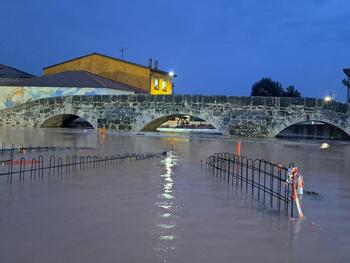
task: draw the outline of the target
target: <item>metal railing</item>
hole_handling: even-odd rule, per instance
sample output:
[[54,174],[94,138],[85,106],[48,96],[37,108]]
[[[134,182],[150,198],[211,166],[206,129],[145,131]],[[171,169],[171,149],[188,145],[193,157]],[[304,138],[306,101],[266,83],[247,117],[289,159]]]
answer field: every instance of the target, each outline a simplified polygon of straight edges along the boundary
[[107,167],[129,161],[144,160],[146,159],[157,158],[167,154],[167,152],[160,153],[129,153],[106,156],[86,156],[68,155],[64,157],[53,155],[46,157],[42,155],[28,159],[22,157],[15,161],[12,154],[7,160],[0,160],[0,177],[5,176],[7,177],[7,182],[12,183],[14,176],[17,176],[18,181],[24,181],[27,175],[31,181],[32,180],[37,178],[43,179],[44,175],[53,176],[56,174],[60,174],[81,171],[85,171],[89,169],[101,168],[102,167]]
[[37,153],[41,152],[56,151],[61,151],[68,150],[66,151],[73,150],[92,150],[96,148],[90,147],[74,147],[54,146],[37,146],[27,145],[27,146],[11,144],[11,146],[10,147],[6,146],[5,142],[2,142],[1,145],[0,151],[0,155],[4,156],[5,155],[12,155],[17,154],[32,153],[36,152]]
[[[229,153],[216,153],[206,159],[206,168],[212,173],[233,184],[235,184],[248,194],[249,193],[261,203],[273,210],[284,213],[293,217],[293,201],[291,196],[292,190],[292,186],[285,183],[288,176],[288,169],[282,165],[276,164],[260,159],[255,159],[255,160]],[[290,167],[294,166],[291,162]]]

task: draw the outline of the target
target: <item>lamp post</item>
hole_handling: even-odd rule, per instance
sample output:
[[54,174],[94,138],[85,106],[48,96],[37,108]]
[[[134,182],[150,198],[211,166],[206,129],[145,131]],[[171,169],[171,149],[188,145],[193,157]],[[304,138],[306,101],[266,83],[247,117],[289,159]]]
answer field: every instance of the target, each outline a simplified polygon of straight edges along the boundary
[[172,91],[171,94],[173,94],[174,90],[174,86],[175,86],[173,82],[173,80],[176,76],[177,78],[177,76],[174,71],[170,70],[168,74],[171,80],[171,86],[172,84],[171,91]]

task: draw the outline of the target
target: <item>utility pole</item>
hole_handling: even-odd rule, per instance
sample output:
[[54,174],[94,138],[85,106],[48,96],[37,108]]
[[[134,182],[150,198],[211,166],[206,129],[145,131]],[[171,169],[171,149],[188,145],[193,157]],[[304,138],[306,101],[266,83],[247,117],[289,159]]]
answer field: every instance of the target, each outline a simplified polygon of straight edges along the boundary
[[126,47],[122,47],[122,49],[121,47],[119,51],[121,52],[121,57],[123,60],[124,56],[124,52],[128,49]]
[[342,84],[347,88],[347,102],[350,103],[350,68],[346,68],[348,69],[343,69],[343,71],[347,77],[347,78],[342,80]]

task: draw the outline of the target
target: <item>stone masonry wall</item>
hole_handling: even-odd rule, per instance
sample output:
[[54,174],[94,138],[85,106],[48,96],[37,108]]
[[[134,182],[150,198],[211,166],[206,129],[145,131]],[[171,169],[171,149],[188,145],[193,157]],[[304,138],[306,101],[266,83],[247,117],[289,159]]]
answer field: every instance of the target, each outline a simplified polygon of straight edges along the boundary
[[105,127],[112,130],[125,131],[140,131],[149,123],[165,116],[176,114],[184,114],[199,117],[218,128],[222,133],[245,137],[273,137],[289,126],[298,122],[312,120],[325,122],[334,125],[350,134],[350,113],[349,104],[334,102],[325,102],[321,99],[303,98],[244,97],[186,95],[163,96],[140,95],[130,95],[74,96],[42,99],[23,104],[15,107],[0,111],[0,126],[31,127],[39,127],[48,119],[61,114],[73,114],[85,119],[95,127]]

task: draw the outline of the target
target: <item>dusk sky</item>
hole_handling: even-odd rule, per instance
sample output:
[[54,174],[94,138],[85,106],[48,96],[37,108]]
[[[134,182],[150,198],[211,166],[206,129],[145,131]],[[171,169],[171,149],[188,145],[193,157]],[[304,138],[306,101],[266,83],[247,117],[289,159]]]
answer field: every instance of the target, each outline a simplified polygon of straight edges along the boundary
[[342,69],[350,66],[350,0],[296,0],[292,1],[270,0],[204,0],[200,1],[180,0],[175,1],[161,0],[154,1],[138,0],[63,0],[57,1],[45,0],[3,0],[0,7],[1,17],[0,64],[6,64],[37,75],[41,75],[43,67],[92,52],[97,52],[120,58],[120,47],[127,47],[125,59],[146,65],[149,58],[158,59],[160,68],[164,70],[173,70],[179,75],[175,81],[175,93],[180,94],[198,94],[249,95],[252,84],[263,77],[270,77],[281,82],[284,86],[293,85],[306,97],[323,97],[335,91],[337,100],[345,101],[346,90],[340,82],[345,76]]

